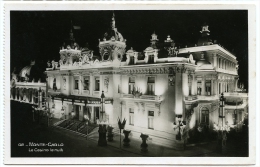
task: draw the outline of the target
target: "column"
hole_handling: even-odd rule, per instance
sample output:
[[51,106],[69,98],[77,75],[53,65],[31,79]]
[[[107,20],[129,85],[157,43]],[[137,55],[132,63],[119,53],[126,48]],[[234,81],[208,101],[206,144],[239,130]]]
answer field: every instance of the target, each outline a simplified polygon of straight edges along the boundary
[[182,92],[184,97],[188,96],[189,95],[189,91],[188,78],[188,74],[186,73],[182,73]]
[[83,113],[83,109],[84,107],[83,106],[79,105],[79,120],[82,121],[83,121],[84,118],[82,117],[84,117]]
[[219,83],[217,79],[216,79],[214,83],[215,84],[214,89],[214,95],[218,95],[218,88],[219,90],[218,86],[219,88]]
[[91,114],[91,116],[90,120],[93,122],[95,122],[95,117],[94,113],[93,106],[89,106],[88,108]]
[[177,72],[176,70],[175,85],[175,115],[179,115],[183,114],[183,96],[182,87],[181,89],[182,85],[182,74],[181,72]]
[[216,70],[218,67],[218,61],[217,54],[215,53],[213,53],[213,64]]
[[94,89],[95,79],[92,73],[91,72],[90,77],[89,83],[90,81],[89,86],[90,95],[94,95],[93,94]]
[[201,87],[202,91],[201,89],[201,95],[205,96],[206,95],[205,88],[205,78],[202,78],[201,83],[202,86]]
[[[117,119],[121,117],[121,108],[120,99],[121,95],[122,94],[118,93],[118,84],[122,83],[121,81],[121,77],[119,73],[119,71],[115,71],[115,72],[111,77],[110,79],[110,76],[107,77],[109,77],[109,86],[111,89],[111,93],[113,96],[113,113],[112,111],[110,116],[109,114],[109,123],[112,124],[117,124]],[[104,111],[105,109],[105,103],[104,105]],[[111,88],[110,85],[110,84],[112,84]],[[111,79],[111,82],[110,80]]]
[[192,95],[196,95],[197,94],[196,90],[197,92],[197,83],[194,73],[192,76]]
[[214,95],[215,95],[214,92],[215,84],[214,86],[214,81],[215,80],[211,79],[211,96]]

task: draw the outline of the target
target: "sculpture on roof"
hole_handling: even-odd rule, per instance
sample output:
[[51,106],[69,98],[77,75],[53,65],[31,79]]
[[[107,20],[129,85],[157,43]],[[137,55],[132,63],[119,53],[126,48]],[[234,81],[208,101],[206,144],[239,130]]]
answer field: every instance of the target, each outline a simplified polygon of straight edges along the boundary
[[119,32],[118,31],[115,24],[115,14],[113,13],[111,20],[110,26],[111,25],[110,29],[104,34],[104,36],[103,40],[106,41],[106,40],[119,41],[123,42],[125,41],[121,33]]
[[[170,37],[170,35],[168,35],[166,41],[165,39],[166,47],[164,47],[168,52],[168,57],[171,57],[176,56],[177,57],[179,51],[178,50],[176,46],[175,48],[175,43],[174,42]],[[170,47],[169,45],[170,43]]]

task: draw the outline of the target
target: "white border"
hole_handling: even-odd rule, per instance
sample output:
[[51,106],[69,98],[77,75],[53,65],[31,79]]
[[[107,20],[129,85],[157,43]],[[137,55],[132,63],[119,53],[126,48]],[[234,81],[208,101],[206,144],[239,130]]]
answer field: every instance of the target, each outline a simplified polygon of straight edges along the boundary
[[[160,158],[162,157],[154,158],[99,158],[103,160],[98,162],[96,158],[15,158],[10,158],[10,118],[9,114],[10,110],[10,80],[9,78],[10,74],[9,70],[10,58],[10,10],[109,10],[125,9],[130,10],[146,10],[150,9],[163,10],[180,10],[211,9],[249,9],[248,15],[249,23],[249,93],[250,104],[249,108],[250,114],[249,113],[250,127],[250,143],[256,143],[256,132],[259,128],[256,129],[256,114],[253,112],[256,111],[255,100],[256,71],[256,37],[256,25],[255,18],[256,20],[255,5],[259,2],[252,1],[240,2],[236,3],[231,1],[226,2],[212,1],[207,1],[207,5],[204,1],[197,2],[185,1],[181,2],[137,2],[112,2],[61,2],[39,2],[35,3],[31,2],[4,2],[5,12],[5,30],[4,35],[6,40],[4,41],[5,47],[4,46],[5,70],[4,86],[5,90],[4,92],[5,110],[0,110],[5,112],[4,118],[5,130],[4,128],[5,136],[4,150],[5,154],[4,159],[4,164],[160,164],[171,165],[169,164],[184,165],[192,164],[205,165],[221,164],[232,165],[239,164],[243,165],[248,164],[255,164],[256,156],[256,144],[250,145],[249,158],[240,157],[236,158],[229,157],[227,158],[214,158],[210,157],[190,158],[184,157]],[[3,48],[3,43],[0,47]],[[0,67],[3,67],[1,63]]]

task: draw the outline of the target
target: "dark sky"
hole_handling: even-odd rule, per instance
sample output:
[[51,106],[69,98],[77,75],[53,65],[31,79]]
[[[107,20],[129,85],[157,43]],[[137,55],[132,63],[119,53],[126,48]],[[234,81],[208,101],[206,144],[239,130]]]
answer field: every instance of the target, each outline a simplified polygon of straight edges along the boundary
[[[208,23],[212,40],[217,40],[219,44],[231,51],[233,50],[236,57],[239,62],[239,69],[240,81],[244,82],[247,88],[248,76],[248,15],[246,10],[202,10],[198,11],[192,10],[144,11],[129,11],[122,10],[118,11],[114,11],[116,19],[116,26],[125,39],[127,39],[127,50],[132,47],[139,52],[143,52],[150,44],[151,35],[154,31],[158,36],[159,42],[163,42],[169,34],[177,46],[184,47],[185,45],[192,46],[197,42],[200,36],[201,24]],[[59,48],[62,44],[64,39],[68,39],[72,19],[73,25],[81,26],[81,30],[75,30],[75,38],[81,47],[88,41],[90,49],[94,50],[94,55],[99,55],[98,48],[98,38],[102,39],[104,34],[110,26],[111,18],[113,11],[11,11],[11,72],[15,66],[19,72],[25,66],[30,64],[30,60],[34,59],[40,71],[44,71],[47,60],[59,60]]]

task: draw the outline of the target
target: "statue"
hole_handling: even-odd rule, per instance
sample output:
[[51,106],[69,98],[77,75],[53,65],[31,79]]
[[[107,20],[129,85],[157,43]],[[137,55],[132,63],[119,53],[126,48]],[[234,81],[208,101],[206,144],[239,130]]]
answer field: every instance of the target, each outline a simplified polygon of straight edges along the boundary
[[52,68],[54,71],[55,67],[55,61],[53,59],[51,63],[52,64]]
[[63,64],[63,62],[60,58],[59,62],[59,66],[62,66]]
[[74,41],[73,48],[75,50],[79,50],[80,49],[78,44],[75,42]]
[[87,54],[83,54],[82,63],[83,64],[88,64],[89,62],[89,58]]
[[177,58],[177,56],[179,52],[179,51],[176,46],[174,50],[174,54]]
[[189,58],[190,62],[193,62],[193,55],[191,54],[190,53]]
[[47,66],[49,68],[51,68],[51,63],[48,59]]
[[69,45],[67,45],[67,50],[71,50],[71,46]]

